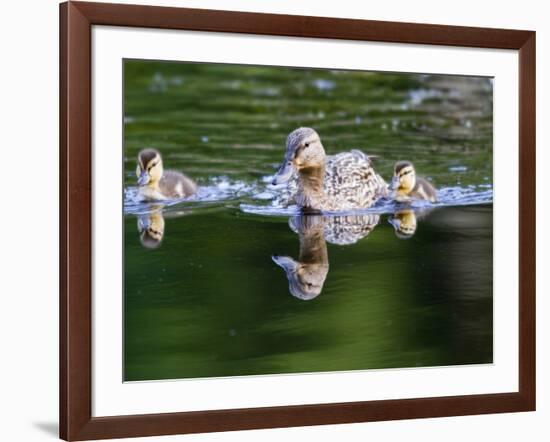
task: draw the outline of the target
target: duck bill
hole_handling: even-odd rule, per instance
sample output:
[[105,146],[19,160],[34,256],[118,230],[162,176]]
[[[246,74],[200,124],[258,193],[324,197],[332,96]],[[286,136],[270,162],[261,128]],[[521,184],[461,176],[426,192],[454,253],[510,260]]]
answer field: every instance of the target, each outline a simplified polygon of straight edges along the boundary
[[284,269],[287,274],[292,272],[293,271],[297,269],[298,263],[292,258],[287,256],[283,256],[273,255],[272,260],[279,266]]
[[145,171],[143,171],[140,175],[138,179],[138,184],[139,186],[143,186],[148,184],[150,180],[149,174]]
[[272,182],[273,185],[277,185],[285,183],[290,179],[293,173],[294,169],[291,160],[286,160],[281,166],[275,175]]
[[145,215],[140,215],[142,216],[138,216],[138,223],[137,221],[138,227],[138,231],[141,233],[146,230],[151,226],[151,221],[149,216]]
[[400,229],[400,225],[401,223],[399,219],[393,216],[391,216],[388,218],[388,222],[394,227],[394,229],[398,230]]
[[394,176],[390,184],[390,190],[396,190],[399,186],[399,178],[396,176]]

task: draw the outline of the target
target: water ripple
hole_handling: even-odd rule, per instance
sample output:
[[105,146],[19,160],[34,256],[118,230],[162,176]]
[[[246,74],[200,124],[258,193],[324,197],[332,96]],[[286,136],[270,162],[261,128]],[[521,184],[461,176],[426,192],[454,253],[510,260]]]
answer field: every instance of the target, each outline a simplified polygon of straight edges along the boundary
[[[434,203],[421,200],[412,201],[409,203],[398,203],[389,199],[384,199],[377,202],[374,206],[367,208],[341,212],[323,212],[328,215],[353,215],[376,214],[390,214],[405,206],[416,211],[421,211],[432,208],[486,204],[491,204],[493,200],[493,193],[492,186],[486,184],[477,186],[472,185],[465,187],[456,186],[440,188],[438,192],[438,202]],[[274,204],[269,205],[247,204],[242,203],[239,208],[244,212],[248,213],[267,216],[293,216],[301,214],[298,206],[291,206],[285,207]]]
[[146,202],[139,195],[137,187],[131,186],[124,189],[124,214],[142,215],[157,210],[159,205],[167,208],[176,206],[180,207],[194,207],[211,206],[212,204],[234,202],[239,199],[250,197],[252,195],[262,195],[257,186],[240,180],[235,181],[231,181],[225,176],[212,178],[208,183],[199,186],[197,193],[191,197],[171,200],[165,200],[157,202]]
[[[295,205],[286,207],[278,204],[278,196],[282,191],[281,186],[271,186],[266,179],[251,183],[239,180],[232,181],[226,176],[211,178],[206,184],[200,185],[197,194],[188,198],[164,201],[156,203],[145,202],[139,196],[137,187],[133,186],[124,189],[124,214],[142,215],[158,209],[159,204],[166,208],[175,206],[189,208],[210,207],[214,204],[230,204],[239,208],[246,213],[268,216],[292,216],[301,214],[299,208]],[[390,214],[405,206],[419,211],[432,208],[470,205],[491,204],[493,200],[493,190],[490,184],[443,187],[438,190],[438,203],[433,203],[419,200],[404,204],[388,199],[381,199],[373,207],[342,212],[326,212],[326,214],[351,215],[374,214]]]

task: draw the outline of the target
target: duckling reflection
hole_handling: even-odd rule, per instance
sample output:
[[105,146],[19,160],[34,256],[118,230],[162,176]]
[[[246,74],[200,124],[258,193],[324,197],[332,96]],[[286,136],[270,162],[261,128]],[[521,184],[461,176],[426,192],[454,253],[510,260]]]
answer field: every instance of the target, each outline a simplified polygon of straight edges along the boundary
[[290,229],[299,234],[300,248],[298,260],[288,256],[272,256],[273,261],[284,269],[289,283],[289,291],[294,297],[304,300],[311,300],[318,296],[322,291],[329,269],[327,242],[338,245],[346,245],[353,244],[370,234],[379,222],[379,215],[369,215],[337,216],[305,215],[297,216],[289,219]]
[[151,249],[155,249],[160,246],[164,235],[165,222],[162,210],[162,206],[154,210],[145,214],[138,215],[137,225],[141,244],[146,248]]
[[408,239],[413,237],[417,229],[418,222],[425,220],[434,209],[429,209],[415,210],[408,208],[398,208],[394,214],[388,217],[388,222],[394,227],[395,235],[401,239]]
[[163,204],[156,204],[152,205],[148,205],[148,211],[137,215],[137,225],[140,241],[143,247],[150,249],[155,249],[160,246],[164,237],[165,229],[165,219],[173,219],[188,215],[193,211],[187,208],[181,209],[176,209],[167,207]]
[[393,215],[388,218],[388,222],[394,227],[395,234],[398,238],[403,239],[410,239],[415,234],[417,227],[417,218],[414,210],[409,209],[397,210]]

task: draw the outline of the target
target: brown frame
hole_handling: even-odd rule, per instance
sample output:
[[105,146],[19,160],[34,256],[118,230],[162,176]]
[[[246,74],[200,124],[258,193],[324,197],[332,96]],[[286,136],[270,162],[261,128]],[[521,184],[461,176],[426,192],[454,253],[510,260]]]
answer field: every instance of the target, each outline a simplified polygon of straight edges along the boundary
[[[66,440],[81,440],[330,424],[535,410],[535,89],[535,32],[525,31],[268,14],[161,7],[76,2],[60,4],[60,437]],[[91,25],[107,25],[306,37],[507,49],[519,51],[519,170],[520,174],[519,227],[519,391],[506,393],[341,403],[122,416],[92,417],[91,266],[92,229],[91,132]]]

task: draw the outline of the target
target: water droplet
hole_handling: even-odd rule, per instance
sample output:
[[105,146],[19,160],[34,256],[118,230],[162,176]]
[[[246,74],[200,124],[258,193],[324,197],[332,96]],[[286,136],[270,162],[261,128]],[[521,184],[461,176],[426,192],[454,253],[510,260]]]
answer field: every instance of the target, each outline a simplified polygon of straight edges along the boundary
[[449,171],[454,172],[464,172],[468,170],[469,169],[465,166],[464,166],[458,165],[460,166],[452,166],[448,168]]
[[335,84],[334,82],[330,80],[321,79],[317,79],[313,81],[312,80],[312,85],[316,88],[321,91],[329,91],[335,88]]

